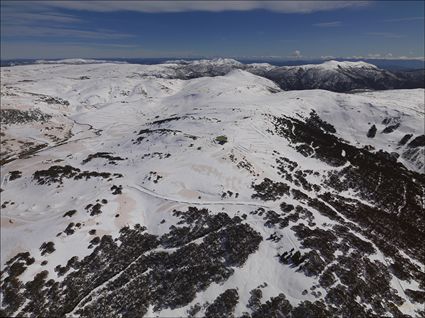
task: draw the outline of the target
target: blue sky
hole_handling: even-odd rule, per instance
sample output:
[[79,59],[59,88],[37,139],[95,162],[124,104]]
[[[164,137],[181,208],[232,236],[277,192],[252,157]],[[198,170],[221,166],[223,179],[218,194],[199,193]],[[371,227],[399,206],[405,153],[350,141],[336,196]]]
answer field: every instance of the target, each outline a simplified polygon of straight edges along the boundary
[[142,1],[1,1],[1,59],[28,58],[70,58],[75,57],[94,58],[193,57],[219,57],[301,59],[331,57],[386,58],[424,58],[424,1]]

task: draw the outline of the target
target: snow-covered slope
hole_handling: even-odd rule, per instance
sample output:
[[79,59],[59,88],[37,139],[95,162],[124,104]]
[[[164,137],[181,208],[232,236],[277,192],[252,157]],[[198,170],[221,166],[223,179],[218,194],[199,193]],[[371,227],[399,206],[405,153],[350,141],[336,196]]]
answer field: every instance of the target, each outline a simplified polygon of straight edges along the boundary
[[310,64],[306,65],[277,67],[266,63],[261,63],[243,64],[233,59],[221,59],[186,61],[184,60],[168,61],[167,72],[150,73],[152,75],[164,78],[168,78],[189,79],[208,76],[222,76],[236,69],[243,70],[272,80],[284,90],[324,89],[339,92],[347,92],[355,90],[378,90],[424,88],[425,86],[424,70],[391,72],[387,70],[380,69],[374,65],[360,61],[356,62],[342,61],[327,61],[320,64]]
[[[39,60],[35,61],[35,64],[65,64],[74,65],[89,64],[93,64],[110,63],[112,62],[111,61],[95,59],[88,59],[75,58],[71,59],[51,60]],[[119,62],[115,61],[111,63],[125,63],[127,62]]]
[[[284,92],[272,81],[243,70],[231,69],[223,76],[193,78],[186,80],[171,78],[179,64],[171,62],[163,65],[98,64],[76,65],[54,64],[2,68],[2,113],[7,115],[2,127],[2,142],[8,145],[1,170],[1,218],[2,316],[170,316],[319,317],[341,316],[346,317],[419,316],[424,298],[423,211],[424,102],[422,89],[347,94],[318,90]],[[23,146],[29,140],[41,146],[36,150]],[[203,65],[211,70],[221,66]]]
[[344,92],[362,89],[380,90],[398,88],[409,88],[424,87],[424,78],[419,73],[414,76],[401,72],[396,74],[389,71],[380,69],[373,65],[365,62],[329,61],[320,64],[316,64],[275,68],[263,75],[273,80],[286,90],[301,89],[323,89],[340,92]]
[[[328,60],[330,61],[326,61],[321,64],[314,64],[302,65],[298,68],[309,69],[320,69],[326,71],[333,71],[341,69],[346,69],[350,68],[355,69],[378,69],[375,65],[361,61],[355,62],[346,61],[342,61]],[[288,67],[291,68],[293,67]]]
[[[380,69],[374,65],[360,61],[356,62],[342,61],[326,61],[320,64],[312,64],[280,67],[265,63],[254,63],[244,64],[236,60],[227,58],[219,58],[210,60],[206,59],[198,60],[169,60],[160,65],[145,65],[140,69],[136,76],[150,76],[158,78],[177,79],[190,79],[204,77],[223,76],[234,70],[243,70],[272,80],[284,90],[324,89],[339,92],[347,92],[357,90],[379,90],[425,88],[425,75],[424,70],[400,71],[391,71]],[[35,64],[49,64],[56,65],[67,64],[71,65],[118,64],[127,63],[122,61],[116,61],[81,59],[67,59],[63,60],[38,60]]]

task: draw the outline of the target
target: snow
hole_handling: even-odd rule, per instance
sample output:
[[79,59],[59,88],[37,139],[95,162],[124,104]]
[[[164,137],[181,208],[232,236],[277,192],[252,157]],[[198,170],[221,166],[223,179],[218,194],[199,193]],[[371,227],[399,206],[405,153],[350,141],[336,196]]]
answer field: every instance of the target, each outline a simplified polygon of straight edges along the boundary
[[[73,59],[52,62],[40,61],[38,65],[1,68],[2,88],[12,86],[15,96],[2,96],[2,108],[31,109],[35,105],[53,117],[52,122],[63,129],[63,136],[69,129],[73,136],[63,144],[57,146],[36,124],[6,127],[6,135],[22,141],[29,136],[50,146],[31,157],[13,161],[1,167],[2,200],[16,203],[1,210],[1,266],[18,252],[29,251],[38,257],[42,242],[54,241],[57,251],[43,259],[48,260],[47,270],[54,276],[53,268],[74,256],[83,257],[91,252],[87,248],[90,229],[96,228],[98,233],[116,236],[123,225],[141,223],[153,234],[162,235],[179,220],[171,214],[174,209],[183,211],[189,206],[206,207],[216,214],[224,209],[231,216],[246,214],[260,207],[277,209],[279,204],[252,199],[251,182],[267,177],[277,178],[271,147],[306,169],[313,168],[323,174],[331,168],[317,159],[302,156],[283,139],[267,132],[272,127],[263,114],[309,117],[312,110],[335,127],[337,136],[358,147],[370,145],[377,149],[403,154],[398,142],[406,133],[423,134],[424,89],[343,94],[320,90],[298,91],[271,93],[270,88],[281,90],[274,82],[242,70],[234,70],[224,76],[199,78],[186,81],[153,77],[159,72],[168,73],[170,63],[162,65],[135,65],[111,63],[105,61]],[[235,269],[235,274],[221,286],[212,285],[192,302],[213,301],[220,292],[227,288],[239,288],[241,301],[236,310],[237,316],[246,310],[250,290],[265,282],[274,282],[263,289],[264,300],[283,292],[294,306],[304,299],[315,300],[311,295],[302,296],[301,292],[317,282],[315,277],[307,277],[293,268],[282,266],[276,256],[276,250],[283,251],[300,246],[292,230],[286,229],[280,233],[285,237],[281,246],[273,246],[273,242],[264,240],[255,254],[251,255],[243,267]],[[35,171],[48,168],[56,159],[83,170],[123,173],[124,178],[111,180],[91,179],[86,181],[64,180],[64,186],[36,185],[31,176]],[[307,65],[302,68],[323,68],[327,70],[352,67],[376,68],[369,63],[328,61],[320,65]],[[126,159],[113,166],[103,159],[95,159],[84,165],[80,164],[88,155],[105,150]],[[71,236],[55,234],[64,230],[70,221],[62,215],[71,208],[78,211],[72,222],[82,222],[83,227]],[[108,199],[101,215],[90,217],[83,207],[100,199]],[[141,129],[174,129],[175,134],[152,133],[138,145],[133,142]],[[230,153],[251,163],[256,175],[237,167],[229,158]],[[35,94],[59,97],[69,102],[69,106],[49,104],[38,100]],[[274,231],[257,224],[259,220],[250,215],[246,221],[266,238]],[[385,118],[398,120],[400,127],[391,134],[382,134]],[[204,61],[187,62],[217,65],[240,65],[236,60],[219,59],[208,62]],[[185,308],[174,310],[151,313],[153,315],[186,315]],[[111,195],[111,185],[124,185],[122,196]],[[23,177],[12,181],[8,180],[9,171],[22,170]],[[379,130],[373,140],[365,135],[373,123]],[[315,221],[319,224],[334,222],[315,212]],[[228,136],[228,143],[220,145],[213,141],[219,135]],[[239,194],[238,198],[221,198],[222,193],[228,190]],[[178,116],[179,120],[153,125],[153,121]],[[157,183],[147,179],[152,170],[162,177]],[[162,160],[150,155],[156,152],[172,155]],[[27,270],[23,276],[25,281],[30,280],[36,272]],[[407,168],[416,170],[414,163],[403,161]],[[320,183],[320,177],[312,177],[308,181]],[[293,198],[288,197],[286,202],[298,204]],[[317,193],[308,193],[314,198]],[[33,82],[22,82],[24,78]]]
[[[353,68],[374,69],[378,69],[375,65],[361,61],[352,62],[348,61],[340,61],[330,60],[324,62],[320,64],[308,64],[294,67],[296,68],[309,69],[320,69],[329,71],[333,71],[337,70],[341,68]],[[295,68],[293,67],[287,67],[290,68]]]
[[66,64],[75,65],[88,64],[109,63],[125,63],[127,62],[123,62],[113,61],[115,62],[104,60],[93,59],[89,59],[73,58],[75,59],[71,59],[51,60],[38,60],[34,63],[39,64]]
[[190,60],[170,60],[165,62],[165,64],[178,64],[197,65],[205,65],[214,66],[227,65],[238,66],[242,66],[243,64],[236,60],[228,58],[214,58],[216,59],[212,59]]

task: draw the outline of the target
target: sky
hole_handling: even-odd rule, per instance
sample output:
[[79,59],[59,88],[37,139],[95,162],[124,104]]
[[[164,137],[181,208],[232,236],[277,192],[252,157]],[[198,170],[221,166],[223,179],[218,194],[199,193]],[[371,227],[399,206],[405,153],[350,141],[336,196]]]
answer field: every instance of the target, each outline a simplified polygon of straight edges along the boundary
[[40,59],[69,58],[144,58],[177,57],[182,58],[211,57],[298,59],[365,58],[410,59],[424,57],[424,1],[1,1],[1,59],[35,58]]

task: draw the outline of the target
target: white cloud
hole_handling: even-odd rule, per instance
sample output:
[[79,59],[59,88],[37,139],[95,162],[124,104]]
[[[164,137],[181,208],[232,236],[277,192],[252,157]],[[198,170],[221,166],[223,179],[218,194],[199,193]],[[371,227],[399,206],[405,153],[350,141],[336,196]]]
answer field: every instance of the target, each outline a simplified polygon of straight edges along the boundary
[[1,15],[1,36],[4,37],[61,37],[64,39],[72,38],[91,39],[125,39],[135,36],[131,34],[102,29],[92,29],[88,30],[85,21],[76,16],[59,12],[54,8],[47,8],[40,6],[24,6],[20,1],[15,4],[2,6]]
[[117,39],[130,38],[135,36],[130,34],[125,33],[121,33],[110,30],[85,30],[68,28],[54,27],[46,27],[26,25],[6,25],[1,27],[1,33],[2,37],[8,36],[9,37],[67,37],[87,39]]
[[19,2],[15,2],[11,3],[6,1],[1,3],[1,21],[2,25],[8,24],[21,25],[35,24],[46,23],[57,23],[64,24],[79,23],[83,21],[75,16],[58,12],[53,8],[46,8],[42,6],[33,6],[28,3],[28,5],[23,5],[24,3]]
[[298,58],[302,57],[301,52],[299,50],[295,50],[291,55],[290,57],[293,57]]
[[260,9],[285,13],[309,13],[319,11],[326,11],[340,9],[368,6],[372,1],[260,1],[255,1],[36,1],[24,2],[2,1],[4,5],[24,6],[29,5],[33,6],[37,4],[47,7],[53,7],[77,10],[82,10],[102,12],[121,11],[133,11],[154,13],[159,12],[207,11],[215,12],[226,11],[246,11]]
[[338,27],[342,25],[342,22],[340,21],[333,21],[331,22],[326,22],[316,23],[312,25],[314,26],[323,28],[327,28]]
[[424,20],[424,16],[418,16],[414,17],[407,17],[397,18],[383,20],[386,22],[404,22],[413,21]]
[[370,58],[375,59],[383,57],[380,55],[382,54],[376,53],[369,53],[367,57]]
[[14,12],[11,12],[3,14],[2,18],[7,19],[2,24],[27,24],[35,22],[49,22],[68,23],[72,23],[81,22],[81,19],[70,15],[60,14],[56,12]]

